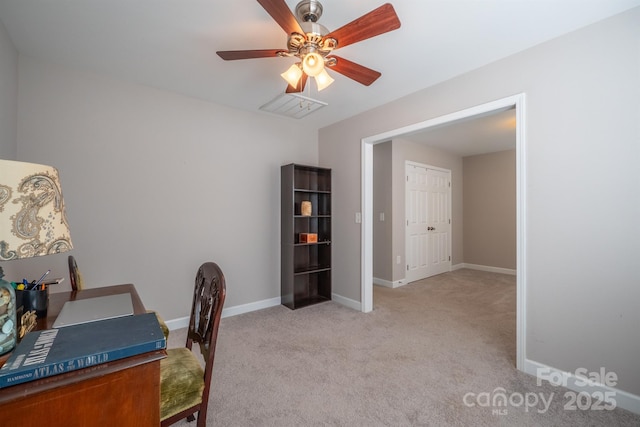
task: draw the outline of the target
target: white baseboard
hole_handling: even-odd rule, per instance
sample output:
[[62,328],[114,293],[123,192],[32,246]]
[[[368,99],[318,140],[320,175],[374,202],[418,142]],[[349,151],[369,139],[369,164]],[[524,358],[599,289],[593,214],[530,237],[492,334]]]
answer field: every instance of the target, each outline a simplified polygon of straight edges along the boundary
[[[222,318],[234,316],[241,314],[281,305],[281,298],[279,297],[269,299],[241,305],[231,307],[222,309]],[[357,301],[336,294],[332,294],[332,300],[340,304],[356,310],[361,311],[361,303]],[[165,321],[169,330],[175,330],[188,327],[189,321],[189,316]]]
[[[578,392],[584,392],[593,397],[591,402],[596,403],[603,403],[601,397],[609,393],[615,402],[616,406],[640,415],[640,396],[611,387],[604,384],[591,382],[584,384],[587,381],[577,376],[573,373],[565,372],[531,360],[527,359],[525,361],[524,372],[542,380],[547,382],[547,378],[554,378],[556,383],[561,378],[562,385],[571,390]],[[544,372],[544,376],[540,376],[540,371]],[[565,398],[564,403],[570,402]],[[562,396],[564,393],[558,393]]]
[[514,269],[509,269],[505,268],[488,266],[480,265],[465,263],[460,263],[452,266],[451,271],[453,271],[464,268],[490,272],[499,273],[503,274],[516,275],[517,271]]
[[361,311],[362,306],[360,301],[356,301],[342,296],[334,293],[333,295],[332,293],[332,300],[337,303],[353,309],[359,311]]
[[396,288],[400,286],[402,286],[406,284],[405,280],[389,281],[382,279],[373,277],[373,284],[376,285],[385,287],[390,288]]
[[[229,317],[276,306],[281,305],[281,298],[279,297],[269,299],[241,305],[231,307],[222,309],[222,318]],[[165,322],[170,330],[180,329],[188,327],[189,321],[189,316],[180,318],[174,319]]]
[[[516,275],[516,270],[497,267],[486,266],[473,264],[463,263],[459,263],[461,264],[452,265],[450,271],[453,271],[465,268],[484,271],[505,274]],[[390,281],[374,277],[372,284],[389,288],[396,288],[404,285],[408,283],[404,280]]]
[[185,317],[170,320],[166,320],[165,322],[170,331],[184,328],[188,327],[189,321],[189,316]]
[[241,314],[259,310],[272,307],[277,306],[281,304],[281,298],[279,297],[269,299],[255,302],[227,308],[223,309],[222,318],[229,317]]

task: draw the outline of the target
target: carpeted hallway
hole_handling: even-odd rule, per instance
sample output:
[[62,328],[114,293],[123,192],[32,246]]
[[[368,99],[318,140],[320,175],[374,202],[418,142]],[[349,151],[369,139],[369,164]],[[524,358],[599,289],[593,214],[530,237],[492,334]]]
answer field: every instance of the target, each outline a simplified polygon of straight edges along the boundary
[[[463,269],[433,277],[395,289],[374,287],[374,312],[364,314],[331,302],[292,311],[282,306],[222,319],[218,343],[207,426],[475,426],[493,425],[516,426],[639,426],[640,416],[624,410],[565,410],[567,389],[549,385],[537,386],[536,379],[515,369],[516,286],[514,276]],[[502,406],[487,404],[478,396],[494,396],[503,392],[514,403]],[[184,345],[185,330],[171,331],[169,347]],[[532,401],[534,395],[542,399],[528,408],[519,404],[519,395]],[[185,420],[177,425],[190,425]]]

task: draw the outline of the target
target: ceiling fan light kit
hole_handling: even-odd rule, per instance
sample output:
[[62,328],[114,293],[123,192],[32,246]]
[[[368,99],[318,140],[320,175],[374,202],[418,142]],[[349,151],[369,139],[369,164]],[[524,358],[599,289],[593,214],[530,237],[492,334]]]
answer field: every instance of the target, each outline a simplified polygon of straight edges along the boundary
[[318,89],[318,91],[320,91],[324,89],[330,85],[334,82],[334,79],[327,73],[326,69],[322,69],[322,70],[315,78]]
[[233,60],[272,57],[294,57],[300,60],[280,75],[289,83],[285,93],[303,92],[308,76],[314,77],[319,91],[324,89],[334,82],[327,69],[337,72],[364,85],[368,86],[380,77],[381,73],[332,54],[334,50],[399,28],[401,24],[392,5],[387,3],[334,31],[330,31],[322,25],[317,23],[323,12],[323,7],[318,0],[303,0],[297,4],[294,15],[283,0],[257,0],[261,5],[288,35],[286,50],[271,49],[253,50],[219,51],[217,53],[223,60]]
[[309,52],[311,53],[306,54],[302,61],[303,71],[309,76],[315,77],[321,73],[324,69],[324,59],[319,54],[314,52]]
[[288,70],[281,74],[284,80],[288,82],[290,86],[295,87],[298,83],[303,73],[298,63],[292,65]]

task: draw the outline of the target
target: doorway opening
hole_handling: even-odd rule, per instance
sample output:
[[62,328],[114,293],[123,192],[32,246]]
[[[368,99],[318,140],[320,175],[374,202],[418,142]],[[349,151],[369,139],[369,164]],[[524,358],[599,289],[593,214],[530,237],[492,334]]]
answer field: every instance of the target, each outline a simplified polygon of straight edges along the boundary
[[516,247],[517,254],[516,259],[517,302],[516,309],[516,368],[524,371],[526,335],[526,258],[525,254],[526,244],[526,209],[525,136],[525,94],[522,93],[414,124],[361,139],[361,210],[362,214],[361,253],[361,311],[370,312],[373,308],[373,145],[395,138],[435,127],[484,116],[509,109],[515,109],[516,123]]

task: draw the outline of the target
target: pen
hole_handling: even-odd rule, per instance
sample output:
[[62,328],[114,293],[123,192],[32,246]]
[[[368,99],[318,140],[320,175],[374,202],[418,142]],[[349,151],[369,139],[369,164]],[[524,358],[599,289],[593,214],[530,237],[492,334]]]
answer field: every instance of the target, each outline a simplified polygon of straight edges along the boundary
[[38,288],[37,287],[42,281],[50,272],[51,270],[49,269],[43,274],[39,280],[35,282],[35,284],[34,288]]

